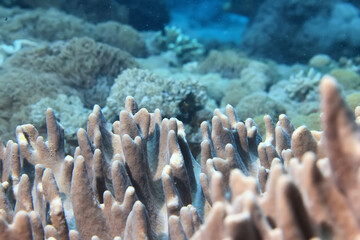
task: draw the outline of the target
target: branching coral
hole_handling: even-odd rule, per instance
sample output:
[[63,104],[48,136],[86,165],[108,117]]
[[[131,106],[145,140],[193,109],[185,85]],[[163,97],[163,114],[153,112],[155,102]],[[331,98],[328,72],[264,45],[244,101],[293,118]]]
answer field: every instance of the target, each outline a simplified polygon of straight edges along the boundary
[[[267,137],[263,140],[253,119],[240,122],[231,106],[227,106],[225,115],[216,109],[211,124],[204,122],[201,126],[203,140],[201,146],[201,166],[194,160],[187,144],[182,122],[174,118],[162,119],[158,108],[151,114],[145,109],[139,109],[133,98],[127,97],[124,109],[110,131],[99,106],[95,106],[88,119],[87,129],[78,130],[78,146],[73,157],[64,155],[63,128],[57,122],[51,109],[47,110],[48,141],[44,140],[32,125],[22,125],[17,128],[17,143],[10,141],[5,146],[0,143],[0,159],[2,164],[0,194],[0,239],[168,239],[355,239],[360,238],[358,192],[358,160],[359,128],[343,100],[335,80],[329,76],[324,76],[320,84],[324,132],[311,131],[305,127],[294,128],[287,116],[281,115],[276,126],[268,114],[264,118]],[[360,111],[356,108],[357,119]]]
[[304,71],[300,71],[295,75],[291,75],[289,80],[290,82],[291,83],[286,86],[285,90],[290,98],[295,100],[298,101],[303,101],[307,99],[312,100],[317,99],[317,94],[318,90],[317,87],[319,83],[321,78],[321,74],[316,72],[315,71],[314,69],[310,69],[307,73],[302,72]]
[[[264,119],[267,123],[267,138],[264,143],[258,146],[258,153],[262,167],[266,168],[265,176],[269,173],[265,186],[263,176],[264,171],[259,168],[257,180],[261,188],[261,192],[257,186],[256,178],[248,178],[238,170],[227,171],[223,172],[220,168],[214,168],[214,164],[209,164],[212,168],[209,195],[213,207],[204,224],[195,235],[193,239],[205,239],[209,236],[217,236],[213,239],[307,239],[314,237],[340,239],[354,239],[359,236],[358,215],[356,210],[357,204],[350,199],[356,199],[358,181],[355,176],[358,170],[356,158],[358,140],[354,138],[358,128],[350,117],[334,80],[327,76],[321,82],[322,103],[324,114],[323,120],[324,128],[323,140],[319,142],[319,133],[311,133],[304,127],[299,128],[294,131],[286,118],[282,118],[275,129],[268,117]],[[265,162],[263,151],[269,152],[263,145],[274,146],[275,143],[276,152],[271,147],[269,153],[281,153],[280,159],[270,157],[271,163]],[[231,198],[228,203],[225,192],[227,188],[231,188]],[[318,158],[312,153],[303,154],[308,150],[317,153]],[[230,175],[229,184],[225,179]],[[291,141],[287,141],[287,136],[291,136]],[[232,119],[231,115],[223,120]],[[290,159],[294,154],[296,158]],[[351,175],[356,178],[351,179]]]
[[[22,125],[17,128],[17,144],[10,141],[6,147],[1,148],[1,159],[4,167],[2,185],[7,187],[3,192],[15,196],[7,200],[4,208],[4,228],[7,228],[6,221],[18,216],[17,212],[21,210],[27,211],[26,219],[33,210],[40,216],[42,234],[56,236],[61,239],[67,239],[76,230],[82,239],[89,239],[96,235],[101,239],[111,239],[118,236],[127,239],[131,239],[146,235],[151,239],[155,239],[166,233],[168,218],[166,212],[179,215],[181,206],[194,203],[200,189],[197,185],[193,169],[197,165],[188,148],[182,123],[175,119],[161,119],[159,109],[150,115],[146,109],[138,110],[134,100],[128,97],[125,109],[120,114],[120,120],[114,123],[114,132],[109,132],[99,106],[95,107],[89,118],[87,131],[80,129],[78,133],[79,146],[75,152],[74,158],[64,154],[63,129],[56,121],[51,108],[47,112],[48,141],[45,142],[32,125]],[[188,206],[197,222],[199,218],[194,208]],[[50,218],[47,218],[46,205],[49,205]],[[6,211],[15,203],[15,211]],[[6,229],[3,236],[9,236]],[[13,238],[20,239],[20,235]]]
[[198,42],[196,38],[192,38],[182,33],[181,29],[173,26],[166,26],[162,35],[160,33],[156,36],[154,41],[158,48],[175,52],[176,55],[181,63],[185,63],[187,62],[196,60],[203,56],[205,49],[202,44]]

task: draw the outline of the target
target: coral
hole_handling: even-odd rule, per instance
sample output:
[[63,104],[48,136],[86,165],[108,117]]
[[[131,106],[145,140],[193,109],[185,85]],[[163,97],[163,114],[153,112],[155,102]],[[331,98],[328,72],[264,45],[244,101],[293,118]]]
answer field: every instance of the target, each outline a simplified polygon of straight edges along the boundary
[[159,32],[153,39],[154,43],[153,44],[157,46],[158,49],[162,50],[173,51],[176,55],[178,59],[181,63],[184,63],[197,60],[201,58],[204,54],[205,50],[204,46],[200,43],[195,38],[191,38],[183,33],[179,28],[172,26],[165,26],[163,33]]
[[29,121],[33,123],[37,128],[44,128],[46,123],[45,118],[43,115],[47,108],[52,108],[60,123],[65,129],[65,140],[71,140],[76,141],[76,137],[78,129],[86,126],[87,118],[86,116],[90,113],[89,109],[84,108],[83,104],[80,98],[76,96],[67,96],[63,94],[60,94],[55,97],[51,98],[47,97],[42,98],[36,103],[31,105],[30,108],[31,109],[29,117]]
[[14,54],[14,53],[19,51],[22,47],[27,45],[30,46],[34,46],[38,45],[34,42],[24,39],[19,39],[14,41],[13,45],[9,45],[1,44],[0,47],[1,51],[5,53],[6,54]]
[[346,95],[345,99],[347,103],[350,107],[351,109],[355,109],[356,107],[360,105],[360,93],[358,92],[353,92],[353,93]]
[[225,80],[221,81],[222,85],[222,88],[224,88],[224,95],[222,99],[220,99],[221,101],[220,107],[224,107],[228,104],[235,106],[245,97],[249,95],[249,90],[244,86],[248,86],[245,81],[243,81],[240,79],[232,79],[225,83],[224,84]]
[[285,90],[288,96],[289,97],[294,100],[299,102],[312,100],[316,100],[317,98],[317,87],[319,83],[321,78],[321,74],[317,72],[313,69],[311,69],[306,73],[300,71],[296,74],[295,75],[291,75],[289,81],[290,83],[286,85]]
[[306,62],[313,56],[320,53],[328,55],[334,59],[338,59],[342,56],[356,56],[358,50],[360,46],[358,25],[360,21],[359,13],[359,9],[353,5],[345,1],[332,0],[326,1],[313,1],[309,0],[303,1],[296,0],[292,1],[277,1],[274,5],[274,1],[266,0],[258,9],[256,15],[245,32],[242,41],[242,48],[249,54],[264,57],[268,57],[279,62],[285,63]]
[[[241,57],[236,53],[232,51],[223,51],[225,52],[212,51],[204,61],[200,63],[196,71],[202,73],[210,72],[200,79],[201,84],[207,87],[207,91],[210,96],[220,103],[221,107],[225,107],[227,104],[236,105],[241,104],[243,99],[251,94],[260,95],[263,100],[263,96],[274,81],[274,70],[266,63]],[[250,115],[253,116],[264,112],[261,110],[253,114]],[[252,108],[256,105],[252,105],[251,107],[244,107],[248,109]],[[229,77],[230,79],[224,78]],[[218,86],[217,88],[213,86]]]
[[[323,15],[318,16],[312,19],[305,24],[304,30],[312,33],[310,38],[315,39],[322,41],[323,48],[327,49],[327,51],[333,51],[332,55],[337,54],[337,58],[343,55],[354,56],[353,50],[359,48],[359,42],[360,38],[358,37],[359,31],[357,27],[360,21],[359,13],[359,9],[355,6],[351,4],[346,2],[339,1],[331,7],[331,14],[326,16],[326,20]],[[338,48],[334,47],[340,42],[344,42],[342,48]],[[324,36],[325,33],[328,37]]]
[[[193,157],[187,142],[182,122],[174,118],[162,118],[158,109],[151,113],[144,109],[140,109],[132,97],[126,98],[125,106],[110,131],[99,106],[95,106],[88,118],[87,130],[81,129],[77,133],[79,145],[73,156],[64,156],[64,129],[57,121],[51,108],[46,111],[47,141],[29,123],[16,128],[17,142],[10,141],[4,146],[0,141],[0,159],[2,167],[0,174],[0,238],[5,239],[42,239],[47,238],[68,239],[259,239],[356,239],[360,237],[359,218],[360,214],[359,195],[359,125],[343,100],[339,86],[331,76],[323,76],[320,85],[323,132],[311,131],[305,126],[295,128],[286,115],[280,115],[276,124],[268,114],[263,117],[266,135],[263,140],[253,119],[239,121],[233,107],[227,106],[224,114],[217,108],[210,122],[203,122],[200,127],[202,136],[200,166]],[[356,118],[360,117],[360,109],[356,108]]]
[[76,91],[70,87],[63,85],[61,79],[58,75],[51,73],[43,73],[43,72],[35,74],[31,71],[19,68],[5,68],[1,70],[0,81],[1,88],[0,89],[0,118],[2,123],[1,134],[4,140],[13,139],[14,134],[13,129],[18,125],[30,122],[29,116],[30,110],[29,106],[39,101],[40,99],[45,97],[54,98],[60,93],[68,95],[77,95]]
[[335,77],[344,88],[346,90],[360,89],[360,75],[354,71],[353,70],[345,69],[333,69],[329,74]]
[[10,43],[17,39],[26,39],[37,42],[48,41],[68,40],[77,37],[86,37],[93,38],[100,42],[112,45],[128,52],[137,57],[145,57],[147,53],[145,42],[137,31],[131,27],[120,23],[110,22],[109,23],[93,24],[71,15],[68,15],[55,9],[38,9],[29,11],[16,9],[10,9],[0,13],[1,18],[8,18],[9,20],[0,22],[0,39],[5,43]]
[[0,44],[0,66],[3,64],[4,60],[7,56],[19,51],[23,46],[34,46],[38,45],[34,42],[24,39],[18,39],[14,41],[13,45]]
[[29,11],[17,9],[14,9],[6,9],[6,11],[2,11],[2,18],[8,17],[9,21],[3,21],[0,23],[1,27],[0,35],[4,42],[11,42],[17,39],[21,39],[25,38],[31,40],[43,41],[44,40],[52,41],[60,39],[64,40],[90,33],[92,25],[80,19],[63,13],[54,9],[44,10]]
[[[0,90],[0,108],[2,112],[0,116],[1,121],[6,120],[6,127],[2,127],[1,134],[6,140],[11,139],[13,131],[9,129],[31,121],[30,115],[31,111],[30,106],[41,99],[46,97],[54,99],[59,94],[64,94],[68,96],[76,96],[80,98],[85,107],[91,108],[95,101],[100,104],[104,105],[114,79],[123,69],[137,66],[135,60],[126,52],[110,46],[96,42],[88,38],[75,38],[67,42],[59,42],[31,47],[24,49],[14,54],[6,60],[1,71],[0,83],[2,87]],[[100,90],[104,92],[99,93]]]
[[230,50],[222,51],[212,50],[208,55],[199,65],[199,73],[219,73],[222,77],[227,78],[240,78],[241,72],[243,68],[247,67],[249,63],[249,59],[246,58],[235,52]]
[[[89,38],[84,37],[82,38],[74,38],[66,42],[59,41],[52,44],[47,44],[43,46],[35,48],[27,49],[9,59],[8,64],[14,67],[19,67],[36,72],[58,73],[63,80],[63,83],[74,87],[89,88],[94,85],[97,79],[103,77],[114,78],[124,69],[137,66],[133,58],[126,52],[108,45],[99,43]],[[57,66],[63,66],[60,68]]]
[[311,113],[306,115],[298,115],[291,118],[293,123],[295,127],[299,127],[303,125],[307,126],[309,129],[314,130],[320,131],[321,129],[321,123],[320,114],[316,112],[315,113]]
[[251,94],[257,92],[266,92],[269,87],[272,83],[272,79],[271,72],[268,66],[262,62],[256,61],[250,61],[247,67],[242,69],[240,75],[240,79],[232,79],[226,84],[222,87],[225,88],[224,92],[225,96],[221,101],[221,106],[226,106],[227,104],[236,105],[240,103],[242,99]]
[[355,72],[359,72],[360,70],[360,57],[356,56],[358,57],[351,58],[345,57],[341,57],[338,61],[338,65],[340,68],[344,68]]
[[261,114],[268,114],[274,117],[278,116],[281,113],[285,112],[285,107],[282,103],[278,101],[269,94],[265,92],[255,92],[250,94],[249,94],[241,99],[239,103],[235,107],[241,119],[248,117],[254,117]]
[[[230,89],[235,90],[233,89],[241,90],[235,86],[238,81],[239,83],[238,79],[234,80],[223,79],[219,74],[215,73],[208,73],[210,74],[200,75],[201,77],[199,80],[199,84],[205,87],[206,89],[207,94],[209,98],[213,99],[218,102],[221,102],[225,94],[230,95],[229,93]],[[232,88],[228,87],[230,86],[234,86]]]
[[[127,239],[146,237],[156,239],[168,231],[168,222],[181,215],[192,218],[192,222],[199,225],[199,217],[194,207],[188,204],[196,203],[200,192],[196,182],[193,168],[199,169],[188,148],[182,123],[175,119],[162,119],[158,110],[151,114],[145,109],[139,109],[132,98],[127,98],[125,108],[120,114],[120,120],[114,123],[114,133],[108,130],[99,106],[95,106],[89,117],[87,130],[82,129],[78,131],[79,146],[75,152],[74,158],[64,154],[64,129],[57,123],[52,110],[48,108],[46,118],[48,133],[48,141],[44,140],[31,124],[19,126],[16,131],[18,144],[9,141],[5,150],[1,142],[0,157],[4,167],[1,173],[2,185],[8,187],[6,191],[13,191],[14,199],[4,199],[5,189],[1,188],[1,210],[12,201],[16,201],[15,212],[6,212],[6,219],[2,218],[3,229],[7,229],[9,219],[26,218],[33,212],[37,218],[29,218],[32,226],[37,220],[40,234],[57,236],[61,239],[67,239],[72,235],[78,235],[83,239],[90,239],[95,235],[102,239],[112,239],[116,236]],[[46,219],[46,204],[49,205],[50,219]],[[11,228],[0,233],[11,236]],[[28,181],[34,181],[34,188],[32,192]],[[36,231],[31,229],[23,239],[29,239],[29,233]],[[22,172],[21,179],[15,177],[20,176],[20,167]],[[23,214],[20,210],[27,211]]]
[[143,57],[147,56],[147,49],[143,39],[140,34],[128,25],[120,24],[117,22],[112,21],[108,21],[103,23],[98,23],[94,28],[94,32],[91,36],[97,41],[102,42],[121,49],[125,50],[130,53],[134,56],[139,57]]
[[248,66],[246,68],[242,69],[240,77],[241,77],[241,80],[245,82],[247,86],[245,86],[250,92],[259,91],[266,91],[272,83],[272,78],[271,80],[272,74],[271,69],[266,64],[259,61],[250,61]]
[[324,54],[318,54],[314,56],[309,60],[309,66],[313,68],[324,69],[322,68],[328,67],[331,63],[332,60],[328,55]]
[[190,115],[202,108],[205,103],[206,99],[205,91],[199,85],[196,80],[181,76],[177,77],[169,75],[162,76],[152,73],[151,71],[139,69],[128,69],[116,78],[115,82],[112,87],[104,111],[105,116],[109,118],[116,115],[121,109],[119,103],[125,100],[128,95],[132,95],[137,99],[138,103],[141,107],[146,107],[149,111],[153,111],[157,108],[160,108],[164,116],[183,116]]
[[269,95],[274,97],[278,101],[282,103],[286,110],[286,114],[287,114],[293,118],[297,118],[298,115],[308,115],[314,113],[318,113],[318,86],[322,74],[311,68],[307,70],[301,70],[296,73],[290,75],[289,80],[282,80],[278,82],[270,87]]
[[[169,51],[165,51],[167,52],[158,53],[160,52],[153,53],[157,55],[152,55],[146,58],[140,59],[141,58],[136,59],[140,66],[140,68],[152,70],[152,69],[165,68],[169,68],[180,65],[179,64],[179,62],[175,53],[176,52]],[[193,62],[191,63],[195,63],[197,62]]]
[[[358,193],[355,189],[358,183],[355,179],[358,169],[356,144],[359,142],[355,130],[356,126],[341,98],[338,87],[331,77],[325,76],[321,83],[324,135],[323,144],[318,144],[321,133],[310,133],[307,128],[301,127],[295,130],[289,128],[282,118],[275,129],[268,117],[264,118],[267,130],[265,144],[260,144],[258,149],[261,165],[266,168],[270,168],[270,172],[263,172],[260,167],[258,178],[260,189],[256,187],[256,179],[247,177],[238,170],[225,169],[225,173],[220,166],[224,160],[208,158],[212,144],[203,142],[206,162],[206,173],[203,177],[209,179],[207,190],[209,198],[212,203],[212,209],[199,231],[195,233],[194,239],[205,239],[209,236],[213,236],[217,239],[229,238],[234,239],[242,239],[245,235],[245,239],[308,239],[312,237],[341,239],[346,238],[358,238],[359,234],[357,207],[356,201]],[[228,117],[221,117],[220,133],[210,135],[213,137],[224,136],[229,128],[229,123],[241,134],[240,127],[236,126],[230,108],[227,112]],[[285,138],[287,131],[291,138],[291,149],[281,151]],[[228,148],[227,161],[234,161],[234,150],[230,151],[226,141],[220,145]],[[271,145],[275,148],[281,160],[271,157]],[[232,193],[229,201],[225,193],[229,187]],[[288,150],[298,158],[290,160]],[[319,159],[312,153],[303,154],[309,150],[318,154]],[[230,139],[232,147],[244,145],[235,144]],[[214,143],[217,152],[220,144]],[[267,184],[263,183],[264,173]],[[321,159],[325,154],[329,157]],[[266,155],[261,154],[265,150]],[[267,193],[262,196],[261,192]]]

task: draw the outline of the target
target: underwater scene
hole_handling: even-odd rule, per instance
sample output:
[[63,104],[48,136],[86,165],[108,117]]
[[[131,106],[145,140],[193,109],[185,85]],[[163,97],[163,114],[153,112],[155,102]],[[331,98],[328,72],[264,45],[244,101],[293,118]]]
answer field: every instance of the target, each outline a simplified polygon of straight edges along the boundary
[[345,240],[360,239],[360,0],[350,0],[86,0],[0,0],[0,240],[107,240],[136,239],[183,240],[254,239],[277,240],[318,239]]

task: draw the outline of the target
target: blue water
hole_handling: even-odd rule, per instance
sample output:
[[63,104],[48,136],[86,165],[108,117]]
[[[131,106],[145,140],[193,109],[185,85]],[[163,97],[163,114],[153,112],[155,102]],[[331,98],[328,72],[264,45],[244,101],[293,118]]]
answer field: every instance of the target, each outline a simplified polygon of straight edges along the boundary
[[171,20],[169,24],[171,25],[180,27],[187,34],[200,40],[201,41],[206,43],[214,41],[221,43],[234,43],[235,45],[239,45],[241,41],[242,35],[247,25],[248,21],[247,17],[227,12],[223,10],[223,1],[213,0],[208,1],[186,1],[182,2],[172,1],[168,1],[168,5],[170,10]]

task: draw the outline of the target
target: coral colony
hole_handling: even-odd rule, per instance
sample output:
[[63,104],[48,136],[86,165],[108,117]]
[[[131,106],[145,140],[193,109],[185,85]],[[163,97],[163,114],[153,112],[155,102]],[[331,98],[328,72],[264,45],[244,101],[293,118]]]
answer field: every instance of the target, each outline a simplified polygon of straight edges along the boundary
[[[16,142],[10,141],[5,146],[1,143],[0,156],[2,164],[0,202],[1,212],[0,239],[211,239],[356,239],[359,235],[359,150],[359,122],[347,108],[334,78],[324,75],[320,84],[323,132],[311,131],[304,125],[295,129],[287,115],[281,115],[276,125],[269,115],[265,115],[266,137],[262,139],[256,124],[251,117],[244,122],[239,121],[233,107],[228,105],[225,113],[215,110],[211,122],[202,122],[201,163],[197,163],[190,150],[185,136],[183,123],[175,118],[162,118],[158,108],[151,114],[145,108],[139,109],[133,97],[127,97],[124,110],[120,112],[119,119],[112,124],[113,131],[109,130],[99,106],[95,106],[88,118],[87,129],[80,129],[77,134],[78,144],[73,157],[64,154],[64,129],[56,120],[52,109],[46,110],[47,140],[30,124],[16,127]],[[355,115],[360,118],[360,111],[356,108]]]
[[325,1],[303,0],[196,0],[104,0],[98,1],[68,0],[1,0],[0,8],[0,240],[187,240],[308,240],[360,240],[360,2],[355,0],[331,0]]

